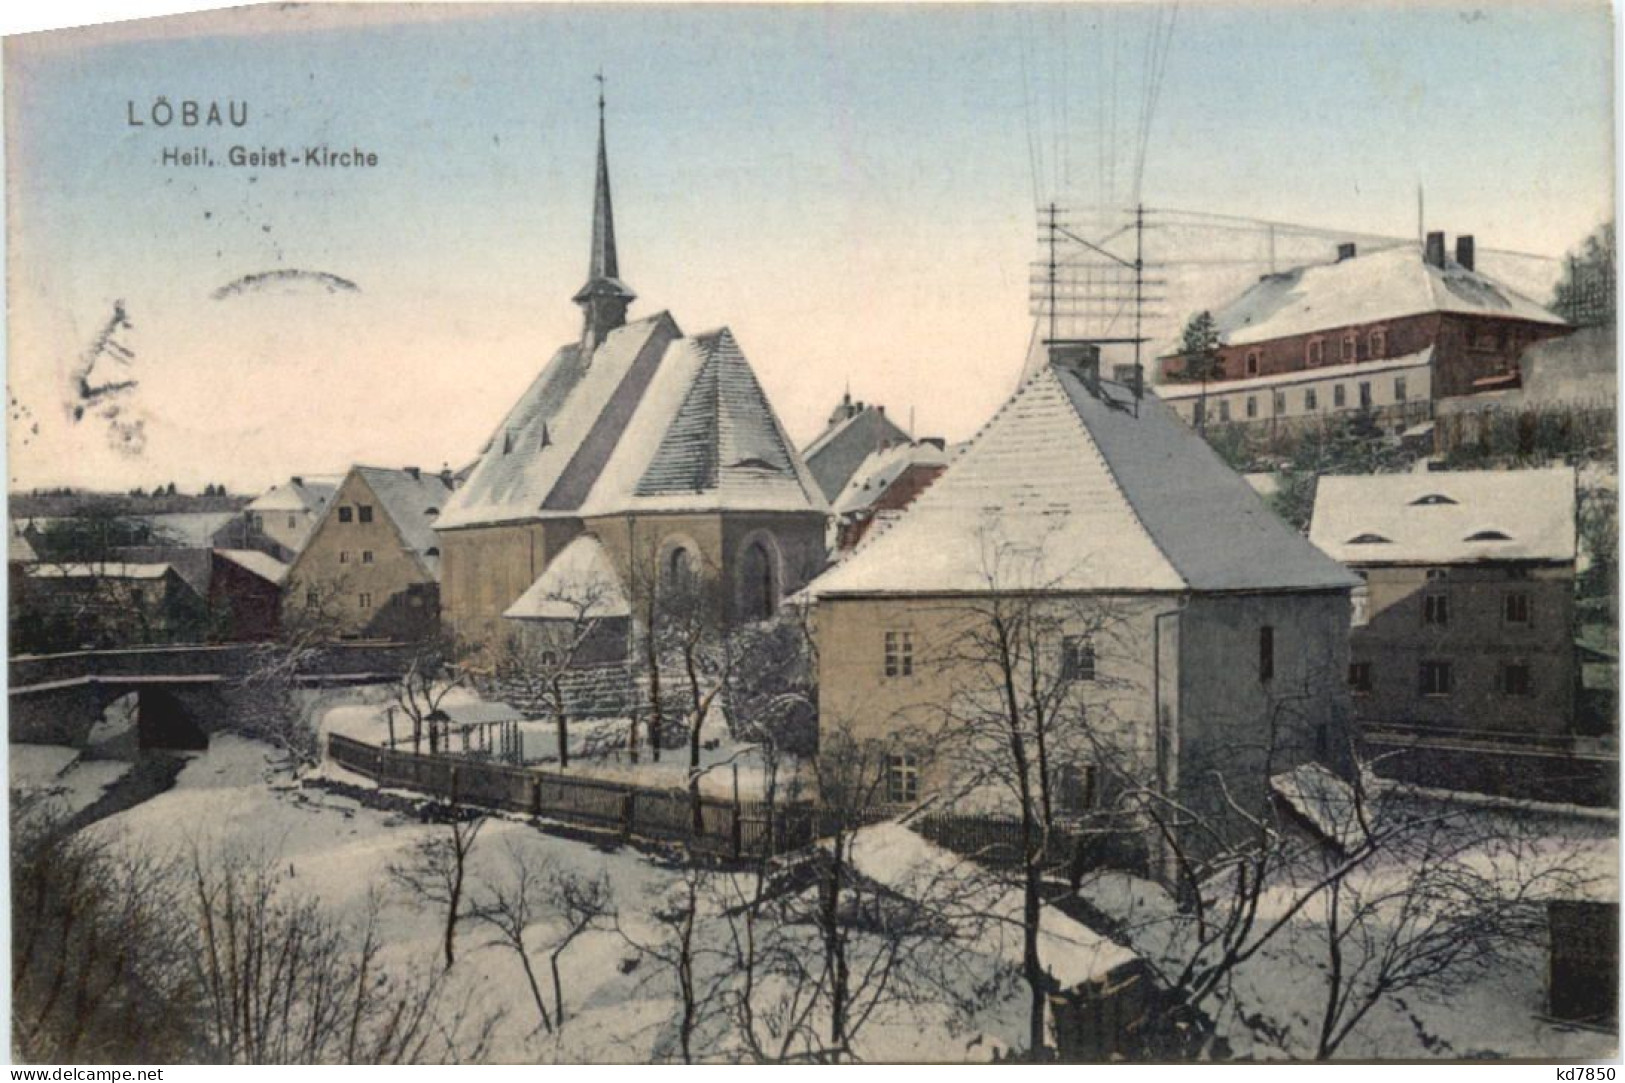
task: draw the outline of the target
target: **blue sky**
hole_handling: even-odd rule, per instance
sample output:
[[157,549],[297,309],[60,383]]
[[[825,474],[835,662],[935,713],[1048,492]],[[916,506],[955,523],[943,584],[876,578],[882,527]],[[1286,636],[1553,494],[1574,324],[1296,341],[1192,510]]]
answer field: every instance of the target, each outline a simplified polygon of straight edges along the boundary
[[[1476,234],[1479,244],[1559,256],[1609,214],[1613,201],[1612,25],[1605,5],[1184,5],[1178,8],[596,6],[251,10],[11,39],[5,56],[10,266],[9,383],[27,413],[10,427],[12,484],[263,484],[361,461],[394,465],[466,462],[549,354],[580,327],[569,298],[584,277],[595,121],[593,71],[609,77],[609,136],[622,272],[640,296],[633,314],[670,309],[686,330],[732,325],[794,437],[809,440],[845,386],[954,439],[970,434],[1011,390],[1028,342],[1026,263],[1034,252],[1034,147],[1045,161],[1037,196],[1093,206],[1109,158],[1117,163],[1109,204],[1126,204],[1147,36],[1158,17],[1174,23],[1146,152],[1143,202],[1402,235],[1415,232],[1417,184],[1425,186],[1429,227]],[[127,305],[136,379],[119,421],[143,420],[140,448],[114,448],[103,420],[69,422],[64,398],[74,365],[116,299]],[[162,146],[301,146],[323,142],[377,153],[375,170],[181,169],[159,163]],[[249,102],[251,121],[243,130],[130,129],[125,105],[159,96]],[[360,285],[359,294],[284,288],[211,301],[211,291],[245,274],[293,268],[337,274]],[[1212,282],[1170,300],[1178,313],[1221,301],[1231,282]],[[1256,235],[1202,240],[1221,255],[1257,251]]]

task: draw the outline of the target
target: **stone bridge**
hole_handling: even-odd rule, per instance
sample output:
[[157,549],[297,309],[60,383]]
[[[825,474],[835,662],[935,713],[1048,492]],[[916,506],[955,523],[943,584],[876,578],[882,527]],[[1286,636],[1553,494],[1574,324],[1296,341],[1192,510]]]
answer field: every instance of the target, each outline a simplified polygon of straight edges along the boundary
[[[136,694],[139,743],[142,748],[201,748],[207,745],[208,734],[230,725],[248,692],[243,682],[275,647],[263,644],[233,644],[153,647],[14,657],[8,661],[8,732],[10,741],[82,746],[107,707],[125,695]],[[326,645],[309,653],[298,665],[296,681],[313,687],[384,682],[402,673],[413,645],[369,641]]]

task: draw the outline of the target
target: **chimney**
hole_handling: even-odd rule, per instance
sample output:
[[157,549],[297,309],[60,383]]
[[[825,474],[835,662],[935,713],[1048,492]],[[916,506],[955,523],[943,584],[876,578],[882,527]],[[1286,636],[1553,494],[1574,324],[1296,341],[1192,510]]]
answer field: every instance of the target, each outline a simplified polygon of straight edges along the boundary
[[1425,252],[1425,263],[1443,270],[1445,263],[1445,234],[1441,231],[1427,233]]
[[451,489],[454,487],[454,476],[449,466],[449,463],[443,463],[443,467],[439,474],[439,478],[446,488]]
[[1342,262],[1354,258],[1357,253],[1357,245],[1353,242],[1344,242],[1337,245],[1337,262]]
[[297,487],[303,487],[304,481],[302,476],[293,476],[291,479],[292,484]]
[[1466,270],[1471,271],[1475,270],[1475,247],[1473,235],[1461,235],[1457,237],[1456,248],[1456,263]]
[[402,469],[415,481],[419,480],[421,472],[419,467],[415,466],[407,466]]
[[929,445],[934,447],[941,451],[946,451],[945,437],[924,437],[919,442],[920,444]]
[[1049,344],[1049,355],[1051,366],[1068,369],[1083,380],[1093,394],[1098,395],[1100,355],[1100,348],[1097,344],[1074,341],[1056,341]]

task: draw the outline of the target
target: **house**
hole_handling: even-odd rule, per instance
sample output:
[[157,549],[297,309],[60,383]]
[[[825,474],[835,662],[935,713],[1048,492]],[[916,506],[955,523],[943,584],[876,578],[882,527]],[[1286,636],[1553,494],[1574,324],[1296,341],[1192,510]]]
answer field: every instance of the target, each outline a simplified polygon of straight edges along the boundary
[[[1259,497],[1167,405],[1099,377],[1095,363],[1055,351],[1051,363],[1036,370],[928,489],[894,522],[878,525],[853,553],[811,584],[818,653],[821,733],[840,730],[886,748],[888,798],[901,804],[974,786],[979,766],[956,751],[971,737],[977,697],[1025,696],[1029,684],[1055,691],[1045,710],[1089,719],[1070,751],[1050,748],[1051,763],[1075,807],[1087,811],[1124,786],[1152,789],[1203,815],[1222,816],[1226,804],[1212,778],[1223,774],[1238,801],[1264,802],[1266,756],[1278,767],[1335,752],[1337,719],[1344,708],[1349,592],[1358,582],[1270,512]],[[997,636],[1019,625],[1021,636],[1003,640],[1027,652],[1018,687],[998,690]]]
[[341,636],[415,640],[435,633],[439,625],[440,544],[432,525],[452,494],[449,478],[412,467],[397,469],[355,465],[338,486],[301,552],[287,571],[282,622],[318,620]]
[[883,448],[910,442],[910,436],[887,417],[884,406],[855,402],[848,391],[830,416],[824,431],[803,449],[802,454],[808,468],[826,499],[833,502],[868,457]]
[[1576,475],[1571,467],[1538,470],[1446,472],[1321,477],[1318,485],[1309,536],[1316,546],[1357,573],[1365,583],[1355,594],[1349,676],[1356,716],[1365,727],[1376,725],[1426,731],[1444,729],[1510,739],[1569,734],[1574,720],[1576,672],[1573,589],[1576,560]]
[[619,276],[601,111],[589,278],[574,299],[585,314],[581,338],[560,348],[492,434],[467,480],[449,499],[435,526],[444,553],[443,614],[454,633],[487,650],[503,648],[520,630],[505,614],[538,583],[577,537],[595,537],[634,603],[664,577],[701,572],[715,587],[731,618],[746,619],[770,614],[784,594],[801,586],[824,562],[825,499],[781,425],[733,334],[726,328],[690,336],[665,311],[628,322],[625,314],[635,295]]
[[216,636],[227,641],[256,641],[276,638],[280,627],[283,586],[288,576],[289,566],[258,550],[217,549],[212,551],[207,598]]
[[242,522],[250,530],[261,534],[283,548],[290,558],[302,549],[331,501],[341,478],[329,476],[293,476],[287,482],[277,484],[250,502],[243,511]]
[[946,469],[949,456],[944,440],[929,438],[917,441],[904,440],[872,452],[857,469],[832,503],[833,552],[843,553],[854,549],[875,522],[897,516]]
[[1192,358],[1177,352],[1162,356],[1159,395],[1191,423],[1290,424],[1356,410],[1371,411],[1385,427],[1401,429],[1431,416],[1433,402],[1519,386],[1519,358],[1530,345],[1565,333],[1569,326],[1552,312],[1476,270],[1474,238],[1458,237],[1454,261],[1446,257],[1444,233],[1434,232],[1423,247],[1404,245],[1363,253],[1352,243],[1340,245],[1336,261],[1267,275],[1213,315],[1219,337],[1218,371],[1203,383],[1185,378]]
[[205,601],[169,563],[130,563],[109,561],[80,563],[36,563],[25,566],[13,629],[18,644],[103,648],[174,642],[196,642],[202,640],[206,624]]

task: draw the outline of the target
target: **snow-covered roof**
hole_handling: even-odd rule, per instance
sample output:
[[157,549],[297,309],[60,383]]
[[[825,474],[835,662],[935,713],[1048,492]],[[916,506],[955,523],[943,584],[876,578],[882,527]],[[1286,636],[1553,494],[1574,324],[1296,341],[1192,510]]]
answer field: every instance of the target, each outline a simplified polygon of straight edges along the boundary
[[506,703],[485,701],[444,703],[436,711],[452,724],[471,725],[524,720],[526,716],[522,711]]
[[1467,563],[1500,560],[1572,561],[1576,558],[1575,473],[1571,466],[1536,470],[1445,472],[1320,477],[1309,538],[1330,556],[1350,565]]
[[292,478],[288,481],[274,486],[247,505],[247,510],[257,512],[284,512],[295,511],[316,513],[321,511],[332,497],[342,479],[338,476],[319,475],[305,475]]
[[906,442],[879,449],[872,453],[862,462],[833,503],[833,510],[838,514],[847,514],[863,510],[873,504],[910,466],[919,465],[929,466],[946,464],[949,456],[944,448],[935,442],[923,441],[914,443]]
[[130,563],[108,562],[101,563],[37,564],[28,568],[27,573],[30,577],[61,579],[97,578],[151,580],[163,578],[173,569],[169,563]]
[[1171,382],[1155,385],[1153,392],[1163,400],[1176,401],[1197,398],[1203,395],[1213,397],[1223,394],[1262,390],[1347,378],[1358,378],[1374,374],[1428,367],[1432,363],[1433,347],[1429,346],[1422,351],[1396,358],[1332,365],[1276,374],[1231,380],[1209,381],[1205,386],[1200,382]]
[[[1022,894],[977,864],[938,847],[905,826],[890,822],[863,827],[853,835],[850,858],[856,872],[906,897],[927,899],[947,894],[956,899],[960,912],[976,914],[992,926],[980,930],[979,946],[1019,965],[1023,957]],[[1135,960],[1135,954],[1056,909],[1045,906],[1039,922],[1038,952],[1040,964],[1064,990],[1101,978],[1120,965]]]
[[505,522],[642,510],[823,510],[823,502],[729,330],[686,339],[670,315],[662,313],[619,327],[585,360],[576,344],[562,347],[493,434],[467,481],[448,502],[436,527],[446,529]]
[[143,522],[172,540],[173,545],[194,548],[207,548],[211,546],[214,535],[237,517],[235,512],[193,512],[163,513],[141,517]]
[[1502,317],[1564,327],[1564,321],[1534,301],[1481,274],[1448,260],[1442,269],[1426,262],[1418,246],[1406,245],[1351,257],[1334,263],[1302,267],[1265,276],[1229,304],[1213,312],[1221,343],[1239,345],[1407,316],[1438,312]]
[[378,499],[384,514],[395,524],[407,549],[413,553],[432,576],[438,578],[438,539],[433,525],[454,492],[440,475],[426,471],[357,466],[353,470],[360,475]]
[[13,523],[8,535],[8,563],[31,563],[38,560],[37,554],[33,547],[16,523]]
[[629,602],[612,562],[598,539],[585,533],[571,541],[548,565],[541,575],[503,614],[508,619],[568,620],[625,617],[630,614]]
[[1124,591],[1342,590],[1357,581],[1273,514],[1254,491],[1167,405],[1148,395],[1136,408],[1129,388],[1102,381],[1098,397],[1070,370],[1053,364],[1035,372],[936,481],[894,523],[876,528],[848,559],[812,582],[812,596],[983,593],[993,590]]
[[217,549],[219,556],[272,583],[279,585],[286,579],[290,566],[258,550]]

